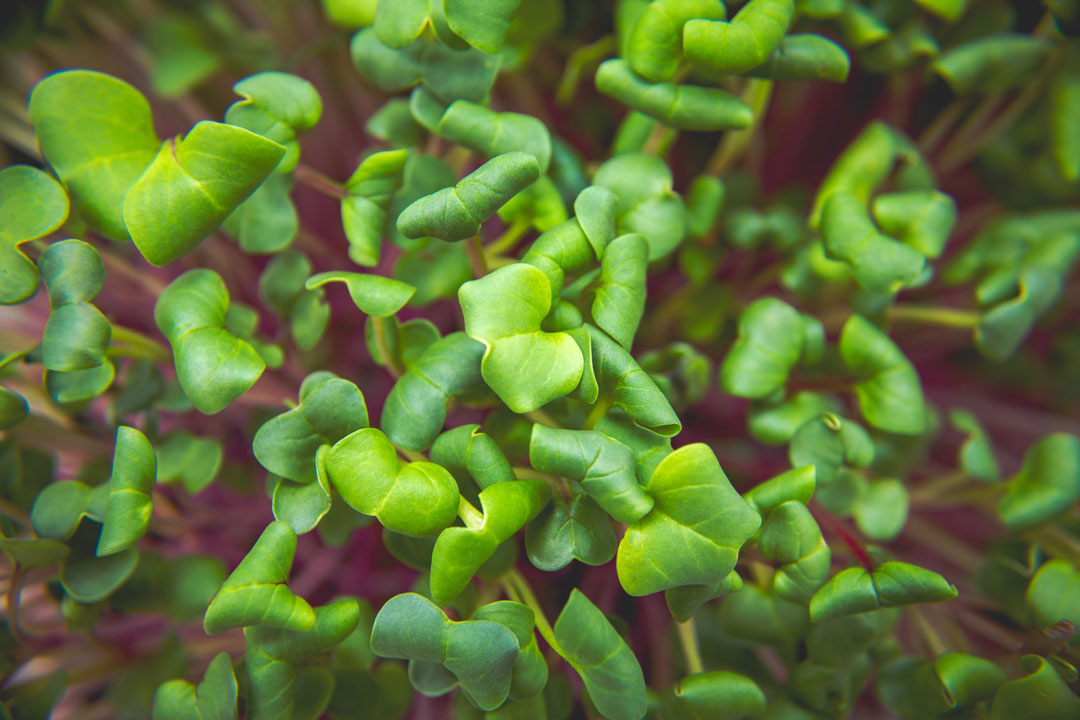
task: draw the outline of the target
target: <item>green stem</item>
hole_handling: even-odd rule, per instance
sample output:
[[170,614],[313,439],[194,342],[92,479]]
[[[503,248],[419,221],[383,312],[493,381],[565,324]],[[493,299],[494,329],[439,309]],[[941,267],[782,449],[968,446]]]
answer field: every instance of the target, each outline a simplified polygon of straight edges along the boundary
[[750,126],[742,130],[728,131],[707,165],[706,172],[719,177],[729,170],[736,160],[741,157],[762,121],[772,93],[773,84],[770,80],[749,79],[740,98],[753,109],[753,120]]
[[493,255],[498,255],[513,248],[518,241],[529,229],[531,225],[529,221],[521,219],[517,219],[496,239],[483,248],[485,255],[489,257]]
[[467,527],[473,530],[480,530],[484,524],[484,515],[475,508],[464,496],[459,496],[459,503],[458,514]]
[[430,462],[424,453],[411,450],[397,446],[398,451],[411,462]]
[[693,617],[685,622],[675,624],[689,674],[698,674],[704,672],[704,667],[700,653],[695,621]]
[[539,424],[554,428],[560,428],[561,426],[543,410],[540,409],[524,413],[524,416],[537,424]]
[[567,657],[555,637],[553,629],[527,581],[517,569],[511,569],[501,582],[508,595],[513,599],[517,596],[517,601],[527,606],[533,610],[537,629],[550,647],[562,657]]
[[902,320],[962,329],[970,329],[975,327],[978,323],[980,316],[978,312],[950,308],[897,304],[890,307],[887,311],[888,317],[893,320]]
[[139,332],[115,323],[112,327],[112,341],[126,345],[130,350],[129,354],[152,359],[166,363],[172,363],[172,353],[167,347],[150,337]]
[[613,399],[610,395],[605,394],[601,396],[593,406],[583,425],[583,430],[592,430],[606,415],[611,407]]
[[583,71],[586,66],[594,62],[598,63],[615,50],[615,38],[611,35],[605,35],[595,42],[576,49],[569,56],[562,76],[555,94],[556,104],[563,107],[568,106],[573,99]]
[[488,271],[487,260],[480,236],[477,235],[465,241],[468,258],[473,271],[474,277],[480,278],[486,275]]
[[343,185],[311,167],[301,163],[297,165],[294,171],[295,178],[302,183],[325,195],[339,199],[345,198],[348,194]]
[[386,323],[386,318],[374,316],[372,316],[373,326],[372,328],[376,345],[385,366],[395,379],[401,376],[404,372],[404,368],[400,367],[396,359],[390,351],[385,339]]

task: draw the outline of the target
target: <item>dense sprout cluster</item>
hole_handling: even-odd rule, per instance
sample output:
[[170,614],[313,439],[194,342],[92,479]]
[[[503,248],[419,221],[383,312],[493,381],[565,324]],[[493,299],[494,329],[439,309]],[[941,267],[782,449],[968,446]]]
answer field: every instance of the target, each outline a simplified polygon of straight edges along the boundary
[[3,552],[0,719],[148,718],[155,720],[394,720],[398,718],[802,720],[845,718],[1068,720],[1080,717],[1080,401],[1078,295],[1068,282],[1080,249],[1080,5],[1074,0],[622,0],[596,3],[553,0],[60,0],[11,4],[0,33],[0,548]]

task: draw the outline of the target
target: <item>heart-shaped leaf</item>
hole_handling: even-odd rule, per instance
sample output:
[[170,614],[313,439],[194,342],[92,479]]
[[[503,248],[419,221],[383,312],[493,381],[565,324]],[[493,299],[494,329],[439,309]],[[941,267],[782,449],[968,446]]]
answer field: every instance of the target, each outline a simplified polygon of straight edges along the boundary
[[758,530],[761,520],[756,511],[735,492],[708,445],[697,443],[680,448],[662,460],[644,488],[654,499],[656,505],[648,515],[629,525],[619,546],[616,565],[620,582],[630,595],[641,596],[684,585],[704,585],[720,581],[733,570],[741,547]]
[[554,631],[559,653],[581,677],[592,701],[603,716],[612,720],[640,720],[646,712],[646,689],[640,665],[629,647],[603,614],[585,595],[575,588],[555,623]]
[[438,664],[454,675],[471,701],[482,709],[490,711],[502,704],[509,695],[513,669],[519,655],[519,643],[514,633],[504,625],[487,620],[452,621],[431,601],[416,593],[406,593],[391,598],[382,608],[376,617],[371,634],[371,648],[378,656],[421,660]]
[[653,500],[638,483],[634,453],[625,445],[599,432],[556,429],[537,424],[533,428],[529,449],[530,464],[537,470],[576,481],[610,515],[619,522],[633,522],[645,516],[653,507]]
[[1055,433],[1042,438],[1027,450],[1021,470],[1010,479],[1004,495],[998,503],[998,515],[1008,528],[1014,532],[1022,532],[1039,526],[1063,514],[1080,499],[1080,441],[1073,434]]
[[204,121],[195,125],[183,139],[166,141],[145,171],[131,187],[123,199],[123,216],[126,227],[139,251],[153,265],[166,265],[191,250],[216,229],[237,206],[256,190],[275,168],[286,151],[281,145],[249,131],[232,125]]
[[857,379],[855,390],[863,416],[874,427],[893,433],[915,435],[924,432],[926,425],[926,410],[919,378],[915,368],[893,341],[884,333],[860,315],[852,315],[844,325],[839,343],[839,350],[845,364]]
[[309,630],[314,626],[316,617],[310,605],[303,599],[293,594],[286,584],[296,548],[296,535],[287,524],[276,521],[269,524],[249,552],[227,579],[208,607],[204,619],[204,628],[208,634],[216,634],[232,628],[257,625],[301,631]]
[[444,529],[439,535],[433,550],[430,583],[432,598],[440,604],[446,605],[455,598],[471,580],[482,564],[492,556],[498,547],[537,515],[550,499],[550,489],[542,480],[524,479],[519,481],[496,483],[479,492],[479,499],[483,509],[483,516],[477,519],[466,514],[466,527],[452,527]]
[[797,501],[789,501],[781,504],[771,511],[763,524],[758,537],[758,545],[763,555],[779,563],[773,582],[775,595],[793,603],[808,604],[816,591],[828,580],[831,560],[831,552],[826,544],[818,526],[804,503]]
[[587,495],[575,495],[568,504],[557,496],[528,526],[525,535],[526,549],[530,560],[536,568],[547,571],[559,570],[566,566],[574,559],[593,566],[605,564],[615,557],[616,540],[611,521],[595,501]]
[[512,197],[539,178],[540,168],[534,156],[524,152],[515,151],[496,156],[461,180],[453,188],[445,188],[415,201],[403,210],[397,220],[397,228],[405,236],[411,238],[433,236],[448,241],[458,241],[477,235],[482,224]]
[[848,568],[835,575],[817,591],[810,603],[810,616],[814,623],[847,615],[871,611],[876,609],[950,600],[957,596],[957,590],[939,574],[911,564],[895,561],[888,561],[869,571],[861,567]]
[[209,269],[196,269],[185,273],[171,283],[159,296],[154,311],[155,321],[162,333],[172,345],[178,380],[185,394],[199,411],[209,415],[219,412],[253,385],[262,373],[266,365],[249,343],[240,339],[225,328],[230,296],[220,275]]
[[506,456],[491,436],[480,431],[480,425],[473,424],[460,426],[441,434],[431,447],[430,456],[433,461],[455,473],[467,473],[481,490],[500,482],[514,481],[516,477]]
[[93,229],[115,240],[124,240],[129,237],[123,211],[125,196],[157,154],[162,144],[154,131],[150,107],[145,97],[129,84],[103,73],[86,70],[70,70],[49,75],[35,86],[29,101],[30,118],[43,156],[66,187],[76,208]]
[[134,427],[121,426],[117,431],[112,472],[108,482],[108,493],[101,534],[97,545],[96,554],[100,557],[125,550],[139,540],[146,532],[149,526],[152,507],[151,492],[155,483],[157,462],[154,450],[146,436]]
[[316,88],[308,81],[295,75],[279,72],[262,72],[243,79],[234,85],[232,90],[246,99],[232,104],[226,112],[225,121],[260,135],[285,147],[286,151],[277,168],[279,172],[286,172],[294,168],[299,158],[299,148],[296,142],[296,137],[315,126],[321,116],[322,102]]
[[96,368],[104,362],[112,335],[112,328],[105,316],[91,302],[101,289],[105,278],[105,269],[99,253],[90,245],[79,240],[66,240],[50,245],[41,255],[38,261],[39,270],[49,294],[51,312],[45,326],[42,339],[42,362],[47,369],[55,371],[76,371]]
[[459,491],[453,477],[442,466],[429,462],[415,462],[402,464],[392,443],[379,429],[369,428],[355,431],[334,444],[326,458],[326,470],[332,484],[348,505],[363,514],[376,516],[385,528],[414,537],[432,536],[450,525],[456,517],[459,503]]
[[256,459],[270,472],[299,483],[312,483],[316,476],[315,453],[321,445],[332,445],[351,432],[368,426],[368,414],[363,394],[352,382],[320,373],[309,375],[301,385],[298,406],[264,423],[255,434],[253,448]]
[[237,720],[238,688],[231,660],[227,652],[220,652],[210,663],[201,682],[196,686],[183,679],[171,680],[159,686],[155,694],[151,715],[152,720]]
[[405,165],[409,154],[407,150],[392,150],[373,153],[365,158],[345,183],[346,196],[341,200],[341,215],[344,230],[349,243],[349,258],[360,265],[373,267],[378,264],[381,253],[382,231],[392,196],[401,187]]
[[479,279],[462,285],[459,294],[467,334],[486,346],[480,369],[484,380],[514,412],[529,412],[571,392],[580,380],[583,367],[582,354],[576,342],[566,332],[548,333],[539,328],[550,307],[550,284],[543,273],[530,265],[517,263],[499,269]]
[[[599,166],[593,179],[593,184],[610,190],[618,198],[615,209],[617,234],[640,233],[649,243],[649,262],[664,257],[674,250],[685,238],[687,226],[687,214],[681,199],[673,190],[673,178],[667,164],[659,158],[649,154],[635,152],[618,155]],[[574,205],[579,217],[582,212]]]
[[746,72],[765,62],[780,43],[793,19],[795,12],[795,0],[752,0],[739,10],[731,20],[695,18],[689,19],[683,26],[683,39],[685,56],[693,63],[716,73],[732,74]]
[[60,227],[68,217],[68,199],[63,189],[52,177],[41,171],[25,165],[13,165],[0,170],[0,259],[0,304],[8,305],[22,302],[33,296],[38,286],[38,270],[34,263],[19,249],[19,245],[46,235]]

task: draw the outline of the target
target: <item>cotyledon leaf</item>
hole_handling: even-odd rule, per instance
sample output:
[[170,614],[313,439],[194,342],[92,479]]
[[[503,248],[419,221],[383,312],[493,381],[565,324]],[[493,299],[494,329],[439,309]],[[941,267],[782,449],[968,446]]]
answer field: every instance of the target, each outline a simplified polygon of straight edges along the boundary
[[406,304],[416,291],[414,287],[401,281],[374,274],[343,271],[328,271],[311,276],[305,283],[305,289],[312,290],[331,282],[341,282],[345,284],[354,303],[365,314],[375,317],[388,317],[396,313]]
[[853,276],[861,287],[872,292],[890,294],[913,284],[923,271],[926,256],[915,247],[900,242],[877,231],[866,208],[854,194],[846,192],[835,192],[826,200],[821,218],[821,229],[828,255],[849,265]]
[[212,660],[198,686],[193,686],[190,682],[180,679],[167,681],[157,688],[151,710],[151,720],[237,720],[237,710],[238,688],[230,656],[224,650]]
[[795,14],[795,0],[751,0],[728,22],[723,20],[689,19],[683,27],[683,44],[686,57],[694,64],[703,66],[713,72],[740,73],[750,70],[766,61],[782,40]]
[[926,409],[919,377],[913,365],[889,337],[860,315],[852,315],[844,325],[839,344],[840,352],[845,364],[856,378],[855,392],[864,418],[874,427],[894,433],[915,435],[923,432],[926,427]]
[[68,199],[62,187],[49,175],[35,168],[23,165],[13,165],[0,170],[0,304],[7,305],[20,303],[32,297],[38,286],[38,268],[19,248],[20,245],[48,234],[62,225],[67,218],[69,207]]
[[516,477],[506,456],[492,437],[480,431],[480,425],[472,424],[457,427],[442,433],[433,444],[430,451],[430,457],[432,461],[445,467],[455,474],[463,472],[468,474],[481,490],[500,482],[514,481]]
[[714,20],[723,20],[727,17],[725,4],[719,0],[658,0],[645,5],[629,33],[625,55],[635,73],[649,81],[656,82],[671,80],[675,75],[683,55],[683,27],[686,22],[695,18]]
[[552,152],[552,142],[550,133],[542,121],[530,115],[510,112],[495,112],[478,103],[460,99],[451,103],[442,116],[437,125],[438,134],[453,142],[493,157],[512,151],[522,151],[532,154],[536,159],[542,173],[546,172],[550,164]]
[[42,363],[48,370],[69,372],[97,368],[104,362],[112,338],[112,327],[103,314],[91,302],[101,289],[105,278],[104,264],[97,250],[87,243],[73,239],[52,243],[39,257],[38,266],[49,295],[51,311],[42,335]]
[[286,584],[296,548],[296,535],[286,523],[275,521],[268,525],[249,552],[227,579],[208,607],[204,619],[204,628],[208,634],[216,634],[232,628],[258,625],[303,631],[311,629],[315,624],[315,613],[305,600],[293,594]]
[[609,518],[592,498],[585,494],[578,494],[567,504],[557,496],[527,527],[525,537],[526,550],[531,563],[540,570],[551,571],[562,569],[574,559],[593,566],[605,564],[614,558],[616,550],[616,538]]
[[345,184],[346,196],[341,201],[341,214],[344,231],[349,242],[349,258],[360,265],[372,267],[377,265],[381,255],[382,231],[391,197],[401,187],[405,164],[408,157],[408,150],[390,150],[371,154],[363,160]]
[[815,593],[810,603],[810,619],[816,623],[833,618],[885,608],[950,600],[957,596],[957,590],[939,574],[911,564],[895,561],[887,561],[871,570],[861,567],[851,567],[836,574]]
[[781,564],[773,578],[774,590],[777,596],[794,603],[808,604],[816,591],[827,580],[830,567],[831,553],[814,518],[802,502],[794,500],[781,504],[770,512],[763,525],[758,537],[758,543],[763,555]]
[[96,553],[99,557],[116,553],[129,547],[139,540],[148,530],[152,508],[151,492],[155,483],[157,462],[153,447],[143,433],[133,427],[121,426],[117,430],[112,472],[108,482],[108,495],[101,533],[97,544]]
[[598,286],[595,291],[591,312],[595,323],[629,351],[645,308],[648,243],[640,234],[628,234],[616,238],[604,249]]

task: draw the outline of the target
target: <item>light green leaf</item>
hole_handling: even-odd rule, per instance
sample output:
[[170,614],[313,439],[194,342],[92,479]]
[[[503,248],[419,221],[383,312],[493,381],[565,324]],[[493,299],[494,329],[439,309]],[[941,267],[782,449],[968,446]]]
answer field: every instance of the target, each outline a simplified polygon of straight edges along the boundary
[[853,276],[862,288],[877,293],[890,294],[912,285],[923,271],[925,260],[923,253],[909,245],[901,243],[878,232],[870,218],[867,209],[853,193],[838,191],[830,195],[824,206],[821,218],[821,228],[828,257],[844,262],[849,266]]
[[663,698],[666,717],[678,717],[693,720],[738,720],[764,712],[766,705],[765,695],[754,681],[741,674],[725,671],[714,671],[687,676],[666,691]]
[[43,156],[66,187],[75,206],[91,228],[115,240],[124,240],[129,237],[123,214],[125,196],[154,158],[162,144],[154,132],[149,104],[139,92],[123,81],[102,73],[86,70],[70,70],[50,75],[36,85],[29,100],[30,118]]
[[779,564],[773,579],[773,586],[776,596],[793,603],[808,604],[815,593],[827,581],[831,560],[831,552],[826,544],[818,526],[804,503],[794,500],[780,504],[768,514],[758,537],[758,545],[763,555]]
[[852,315],[844,325],[839,343],[839,350],[845,364],[856,378],[855,391],[864,418],[874,427],[893,433],[915,435],[923,433],[926,428],[926,411],[920,381],[915,368],[888,336],[860,315]]
[[568,505],[558,496],[528,525],[525,536],[526,551],[532,564],[539,569],[549,571],[562,569],[574,559],[593,566],[605,564],[615,557],[616,539],[610,520],[596,502],[586,494],[573,496]]
[[401,187],[405,164],[409,155],[407,150],[391,150],[371,154],[362,161],[345,185],[347,196],[341,200],[341,212],[343,227],[349,243],[349,258],[360,265],[373,267],[378,264],[381,253],[382,231],[391,197]]
[[816,486],[816,468],[812,465],[795,468],[765,481],[745,493],[744,498],[760,515],[765,516],[780,505],[790,501],[797,501],[804,504],[808,503],[812,497]]
[[875,450],[872,440],[867,433],[857,422],[830,413],[820,415],[804,423],[795,434],[790,443],[788,455],[793,467],[815,466],[816,481],[819,488],[827,487],[833,483],[842,467],[867,467],[874,460]]
[[151,720],[236,720],[238,691],[235,675],[230,657],[226,652],[220,652],[211,662],[197,687],[183,679],[171,680],[159,686],[155,694],[151,715]]
[[741,73],[763,64],[781,42],[794,16],[795,0],[750,0],[728,23],[722,20],[690,19],[683,27],[683,40],[686,57],[693,63],[714,72],[727,73]]
[[757,440],[768,445],[780,445],[789,442],[799,428],[809,420],[824,413],[837,413],[841,409],[838,403],[830,396],[810,391],[799,391],[780,404],[773,404],[766,400],[751,405],[747,419],[748,432]]
[[740,316],[737,338],[721,367],[720,382],[725,391],[734,395],[751,398],[764,398],[785,386],[790,372],[798,362],[803,352],[803,318],[793,307],[776,298],[763,297],[748,305]]
[[34,263],[19,249],[19,245],[46,235],[60,227],[68,217],[68,199],[63,189],[52,177],[41,171],[25,165],[13,165],[0,170],[0,259],[0,304],[7,305],[20,303],[33,296],[38,286],[38,270]]
[[186,490],[194,495],[208,486],[216,477],[221,467],[224,453],[220,441],[210,437],[197,437],[184,430],[177,430],[166,436],[156,449],[158,460],[158,481],[162,483],[170,483],[180,479]]
[[949,421],[953,428],[967,435],[958,452],[958,464],[960,469],[972,477],[987,481],[997,480],[1000,476],[1000,471],[991,440],[976,416],[969,412],[954,408],[949,411]]
[[238,240],[241,249],[250,254],[276,253],[290,246],[299,230],[299,216],[290,195],[293,183],[290,175],[283,173],[273,173],[225,219],[223,227]]
[[1009,479],[1005,493],[998,505],[998,515],[1004,524],[1014,532],[1022,532],[1037,527],[1058,517],[1074,506],[1080,497],[1080,441],[1075,436],[1064,433],[1055,433],[1043,437],[1026,451],[1023,465],[1018,473]]
[[502,48],[514,17],[517,12],[522,0],[441,0],[449,26],[454,32],[472,46],[487,53],[496,53]]
[[631,449],[616,440],[594,431],[556,429],[534,424],[529,449],[529,459],[533,467],[541,472],[563,477],[578,482],[588,495],[617,521],[631,523],[640,519],[653,509],[654,501],[638,484],[634,454]]
[[581,677],[592,701],[603,716],[612,720],[640,720],[646,712],[646,690],[642,672],[636,657],[600,610],[583,594],[575,588],[553,626],[559,653]]
[[457,427],[442,433],[431,447],[430,456],[432,461],[446,468],[456,475],[467,474],[481,490],[498,483],[517,480],[513,470],[505,455],[491,436],[480,431],[480,425],[472,424]]
[[[643,153],[624,153],[609,160],[598,168],[593,180],[594,185],[606,188],[616,195],[617,201],[615,209],[617,234],[640,233],[649,243],[649,262],[667,255],[680,245],[686,234],[687,213],[681,199],[672,189],[673,178],[667,164],[658,157]],[[575,204],[575,209],[580,217],[581,211]]]
[[178,380],[186,395],[200,412],[211,415],[219,412],[253,385],[265,368],[265,363],[250,345],[224,328],[229,307],[229,294],[220,276],[212,270],[196,269],[185,273],[171,283],[159,296],[154,311],[156,324],[173,348]]
[[76,407],[80,404],[102,395],[111,385],[115,376],[115,368],[111,361],[107,359],[100,365],[90,369],[67,372],[45,370],[45,388],[56,403],[62,406]]
[[301,77],[281,72],[261,72],[244,79],[234,85],[233,91],[246,99],[232,104],[226,112],[225,121],[258,134],[285,147],[286,151],[277,168],[280,173],[294,168],[299,158],[299,149],[296,143],[297,136],[310,129],[318,122],[322,112],[322,102],[317,90],[311,83]]
[[946,601],[957,597],[957,589],[936,573],[908,563],[888,561],[869,571],[862,567],[853,567],[842,571],[831,578],[814,596],[810,603],[810,619],[815,623],[847,615],[861,613],[888,607],[899,607],[914,604]]
[[160,266],[172,262],[195,247],[219,226],[234,209],[258,188],[274,169],[284,154],[284,147],[273,141],[233,125],[205,121],[197,123],[182,140],[167,140],[146,170],[123,198],[123,219],[137,248],[151,264]]
[[591,367],[600,391],[611,397],[614,404],[621,409],[639,426],[664,437],[673,437],[681,431],[682,425],[674,411],[651,377],[642,369],[628,352],[601,331],[590,325],[586,325],[591,349]]
[[104,362],[112,335],[112,328],[105,316],[90,302],[101,290],[105,277],[105,268],[99,253],[91,245],[79,240],[66,240],[51,244],[39,257],[38,266],[49,295],[51,311],[45,326],[42,339],[42,363],[48,370],[69,372],[96,368]]
[[529,412],[571,392],[580,381],[584,360],[577,344],[566,332],[546,333],[539,327],[550,308],[550,284],[542,272],[527,264],[517,263],[500,268],[478,280],[466,283],[458,290],[467,334],[485,345],[486,350],[480,367],[484,380],[514,412]]
[[1046,628],[1065,621],[1080,625],[1080,572],[1064,559],[1053,559],[1044,564],[1031,580],[1026,593],[1026,602],[1038,622]]
[[1019,663],[1027,675],[1008,681],[999,688],[991,703],[989,716],[991,720],[1065,720],[1080,714],[1080,697],[1073,693],[1054,667],[1044,658],[1037,655],[1024,655]]
[[624,59],[611,59],[601,64],[597,71],[595,81],[599,91],[673,128],[682,130],[707,131],[748,128],[754,120],[752,109],[735,96],[721,89],[665,82],[651,83],[637,76]]
[[936,190],[912,190],[878,195],[873,202],[874,218],[884,231],[916,249],[926,257],[932,259],[940,256],[956,223],[957,213],[955,202],[950,196]]
[[931,67],[933,71],[945,79],[956,93],[960,94],[975,93],[997,93],[1006,91],[1024,83],[1035,73],[1050,53],[1052,46],[1048,39],[1015,33],[999,33],[985,36],[971,41],[952,49],[938,57]]
[[361,513],[376,516],[385,528],[414,537],[434,535],[452,523],[457,515],[459,496],[457,485],[452,476],[442,467],[432,462],[414,462],[402,464],[392,443],[379,429],[369,428],[355,431],[334,444],[326,458],[326,470],[331,482],[349,506]]
[[619,53],[625,56],[636,74],[649,81],[656,82],[671,80],[675,75],[683,55],[683,26],[689,20],[696,18],[723,20],[727,17],[725,4],[719,0],[659,0],[644,6],[630,30],[625,51]]
[[246,556],[227,579],[208,607],[204,619],[204,628],[208,634],[216,634],[232,628],[258,625],[302,631],[309,630],[315,625],[316,617],[310,605],[303,599],[293,594],[286,584],[296,548],[296,534],[284,523],[276,521],[269,524]]
[[733,570],[741,547],[757,530],[761,521],[756,511],[735,492],[708,445],[697,443],[682,447],[666,457],[657,467],[644,489],[656,500],[653,510],[641,520],[630,524],[619,546],[616,565],[620,582],[628,594],[640,596],[684,585],[704,585],[720,581]]
[[599,284],[595,291],[591,311],[595,324],[609,334],[625,348],[630,349],[645,307],[648,244],[642,235],[630,234],[617,237],[604,249]]
[[149,526],[152,507],[151,492],[155,483],[157,462],[154,450],[149,441],[138,429],[122,425],[117,430],[112,472],[108,482],[108,498],[104,515],[102,531],[97,544],[96,555],[100,557],[121,551],[131,546],[145,534]]
[[477,234],[482,224],[512,197],[540,177],[540,168],[534,156],[528,153],[515,151],[496,156],[461,180],[453,188],[445,188],[415,201],[401,212],[397,220],[398,231],[410,238],[433,236],[448,241],[463,240]]
[[845,82],[850,69],[850,58],[842,46],[820,35],[808,33],[786,35],[762,64],[746,72],[751,77],[765,78],[776,81],[818,81]]
[[376,317],[388,317],[396,313],[406,304],[417,290],[412,286],[397,280],[373,274],[342,271],[328,271],[311,276],[305,283],[305,289],[312,290],[331,282],[342,282],[346,284],[350,296],[356,306],[365,314]]
[[497,483],[480,491],[479,498],[483,511],[482,519],[466,516],[466,527],[452,527],[442,530],[435,543],[432,555],[430,586],[432,598],[439,604],[449,604],[468,584],[480,568],[495,552],[499,545],[507,540],[537,515],[550,499],[551,493],[547,484],[540,480],[525,479],[517,481]]
[[456,100],[446,109],[437,125],[437,133],[450,141],[491,157],[514,151],[523,151],[533,155],[539,165],[541,174],[547,172],[551,160],[552,144],[550,133],[542,121],[530,115],[508,112],[497,113],[480,104],[466,100]]
[[298,483],[312,483],[316,478],[315,452],[323,445],[332,445],[355,430],[368,427],[368,413],[363,394],[352,382],[323,374],[312,373],[301,385],[299,405],[269,420],[260,427],[253,438],[253,449],[256,459],[270,472]]
[[314,529],[330,510],[332,505],[330,485],[325,472],[325,456],[330,446],[322,445],[315,454],[316,479],[312,483],[299,483],[283,478],[278,479],[272,492],[272,506],[275,519],[284,522],[290,526],[297,535],[307,533]]

